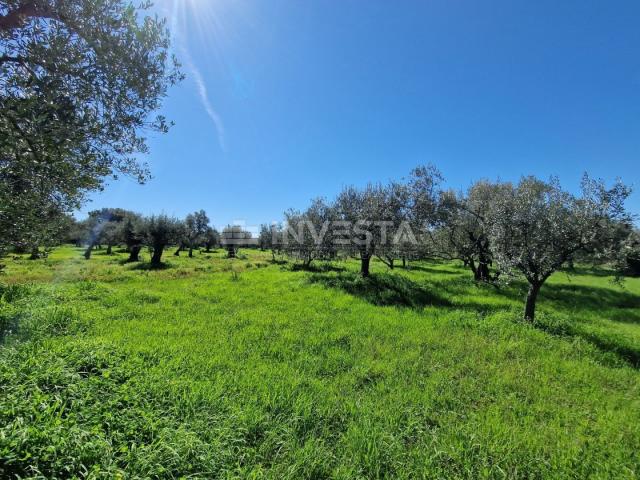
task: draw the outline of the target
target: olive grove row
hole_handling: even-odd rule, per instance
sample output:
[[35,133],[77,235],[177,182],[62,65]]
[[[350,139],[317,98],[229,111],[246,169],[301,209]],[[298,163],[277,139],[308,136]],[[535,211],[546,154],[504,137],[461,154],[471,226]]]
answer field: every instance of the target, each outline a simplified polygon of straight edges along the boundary
[[[285,255],[308,267],[315,261],[328,261],[349,257],[359,258],[362,277],[369,277],[371,259],[376,257],[392,270],[400,260],[405,266],[408,261],[423,259],[461,260],[478,282],[500,283],[518,277],[526,279],[529,285],[524,318],[534,319],[537,296],[545,281],[555,272],[576,262],[593,262],[609,264],[619,276],[640,274],[640,235],[634,227],[633,218],[623,205],[631,190],[620,181],[609,187],[584,175],[579,195],[563,190],[556,178],[545,181],[532,177],[523,177],[518,183],[482,180],[475,182],[464,192],[444,188],[441,174],[433,165],[413,169],[408,178],[381,184],[369,184],[362,188],[346,187],[332,201],[317,197],[304,211],[288,210],[282,223],[262,226],[257,236],[238,226],[227,226],[221,233],[211,226],[206,213],[202,210],[188,215],[183,221],[164,215],[144,216],[121,209],[105,209],[91,213],[88,219],[74,225],[67,231],[66,240],[86,246],[85,257],[89,259],[94,248],[105,245],[109,254],[114,245],[125,245],[131,262],[139,261],[140,251],[146,246],[150,250],[152,266],[160,266],[165,249],[174,246],[176,255],[185,250],[191,258],[195,249],[225,247],[232,258],[239,247],[256,247],[272,250],[274,256]],[[34,257],[40,252],[35,246]]]

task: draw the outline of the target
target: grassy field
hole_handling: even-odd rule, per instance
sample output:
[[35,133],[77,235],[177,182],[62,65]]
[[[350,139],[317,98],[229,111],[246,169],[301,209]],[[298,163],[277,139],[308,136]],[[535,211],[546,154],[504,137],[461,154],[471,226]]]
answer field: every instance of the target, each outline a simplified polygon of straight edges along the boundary
[[469,272],[454,264],[418,263],[392,272],[374,262],[372,279],[359,279],[355,262],[320,265],[313,271],[299,271],[287,263],[271,263],[269,252],[245,251],[239,260],[226,260],[222,251],[190,258],[168,256],[166,269],[152,271],[141,265],[124,264],[124,252],[109,257],[100,252],[86,262],[78,249],[60,248],[46,260],[9,259],[1,287],[0,324],[6,332],[0,352],[0,477],[52,478],[342,478],[638,478],[640,472],[640,279],[628,280],[624,288],[612,284],[605,271],[578,270],[574,275],[556,274],[542,290],[536,325],[520,321],[524,286],[517,283],[501,289],[473,284]]

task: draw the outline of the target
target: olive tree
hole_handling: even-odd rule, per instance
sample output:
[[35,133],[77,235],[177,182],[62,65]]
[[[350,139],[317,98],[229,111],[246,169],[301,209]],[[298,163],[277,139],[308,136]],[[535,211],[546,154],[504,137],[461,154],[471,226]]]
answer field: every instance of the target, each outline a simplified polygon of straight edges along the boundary
[[441,186],[443,181],[443,176],[435,166],[429,164],[414,168],[406,182],[408,193],[408,199],[407,220],[416,236],[417,242],[406,242],[402,250],[403,264],[409,255],[424,259],[433,256],[433,244],[431,240],[431,235],[434,229],[441,223],[440,212],[440,198],[442,194]]
[[332,243],[331,224],[335,216],[333,208],[326,203],[324,199],[318,198],[312,201],[310,205],[303,213],[292,209],[285,212],[286,225],[283,231],[283,243],[282,247],[287,254],[302,261],[304,267],[309,267],[314,260],[332,258],[336,252]]
[[90,191],[102,188],[108,176],[129,175],[142,182],[149,177],[147,166],[138,161],[139,154],[147,152],[146,136],[149,131],[166,132],[169,125],[163,116],[152,116],[159,109],[169,86],[182,79],[177,64],[169,55],[169,34],[164,20],[144,15],[151,3],[143,1],[138,8],[123,0],[7,0],[0,3],[0,245],[14,245],[38,231],[45,235],[55,212],[60,215],[78,208]]
[[553,178],[549,181],[543,181],[533,177],[523,177],[517,185],[504,184],[501,195],[495,198],[491,208],[489,238],[494,256],[501,270],[507,273],[518,272],[524,276],[529,284],[524,313],[524,318],[533,321],[535,317],[536,302],[541,288],[549,277],[578,252],[599,250],[613,252],[620,248],[611,227],[617,222],[630,220],[623,204],[631,190],[619,181],[609,190],[602,181],[591,180],[586,174],[582,182],[581,195],[577,196],[562,189],[557,179]]
[[214,228],[209,225],[206,229],[203,239],[203,242],[207,253],[211,251],[212,248],[217,248],[220,244],[220,233]]
[[162,256],[165,248],[175,242],[176,242],[181,228],[181,221],[163,214],[162,215],[152,216],[146,221],[145,231],[147,244],[152,251],[151,265],[158,268],[161,264]]
[[106,255],[112,255],[113,251],[113,247],[119,244],[121,239],[120,235],[122,230],[118,222],[111,221],[106,223],[102,229],[100,237],[101,237],[101,243],[103,243],[107,246]]
[[260,228],[260,232],[258,240],[261,250],[265,250],[270,249],[272,254],[272,261],[276,262],[276,256],[284,251],[284,240],[285,230],[283,225],[279,223],[275,223],[271,225],[262,224]]
[[442,177],[435,167],[428,165],[416,168],[412,171],[409,179],[404,182],[391,182],[387,184],[370,184],[361,189],[352,186],[344,188],[336,198],[334,208],[336,221],[344,223],[346,230],[336,233],[337,241],[342,241],[346,235],[345,248],[351,252],[356,252],[361,261],[361,274],[365,277],[369,276],[371,258],[375,255],[392,269],[395,259],[402,256],[404,260],[413,252],[424,254],[426,244],[423,240],[437,219],[439,193]]
[[438,218],[438,225],[432,235],[434,247],[440,257],[451,259],[459,259],[472,270],[475,281],[494,281],[497,275],[491,276],[490,268],[493,263],[493,256],[489,239],[488,225],[488,216],[494,203],[502,194],[505,184],[482,180],[475,183],[464,193],[457,193],[450,191],[441,193]]
[[132,213],[127,216],[121,224],[120,237],[126,246],[129,253],[129,257],[127,261],[130,263],[139,261],[139,255],[145,240],[145,224],[141,216]]
[[636,277],[640,276],[640,231],[634,230],[623,243],[623,247],[621,250],[622,263],[621,268],[622,272],[627,275]]
[[210,221],[204,210],[201,210],[187,215],[185,219],[182,223],[182,228],[179,237],[178,244],[178,248],[174,254],[175,256],[179,256],[182,250],[187,249],[189,258],[193,258],[193,250],[204,243],[209,226]]
[[260,250],[264,251],[272,248],[273,242],[272,227],[267,224],[263,224],[260,226],[260,230],[258,238],[258,242]]
[[193,256],[193,249],[202,243],[209,227],[209,223],[210,221],[204,210],[200,210],[200,211],[187,215],[185,222],[185,237],[189,251],[188,255],[191,259]]
[[376,223],[383,208],[384,188],[381,184],[370,184],[361,190],[351,186],[344,188],[338,195],[335,202],[335,207],[337,222],[336,227],[343,223],[345,230],[335,230],[336,241],[342,243],[347,251],[358,254],[361,263],[360,272],[363,277],[368,277],[370,273],[370,262],[375,253],[379,238],[380,228]]
[[378,190],[379,197],[377,217],[376,223],[380,230],[372,238],[377,239],[375,253],[376,257],[392,270],[395,266],[395,260],[402,257],[406,264],[406,259],[416,248],[416,240],[410,220],[410,190],[405,184],[398,182],[391,182]]
[[107,244],[108,249],[107,254],[111,254],[111,247],[120,242],[120,223],[128,216],[134,214],[126,210],[115,208],[105,208],[98,210],[89,212],[88,218],[82,223],[85,231],[85,241],[87,245],[84,255],[87,260],[91,258],[92,250],[98,245]]

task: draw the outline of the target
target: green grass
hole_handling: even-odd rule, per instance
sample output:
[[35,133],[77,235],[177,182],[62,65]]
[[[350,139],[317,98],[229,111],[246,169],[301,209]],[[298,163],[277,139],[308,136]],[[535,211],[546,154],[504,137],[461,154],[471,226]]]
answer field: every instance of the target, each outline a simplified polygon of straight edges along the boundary
[[242,259],[228,260],[222,251],[190,258],[167,256],[168,266],[160,271],[123,263],[124,253],[108,257],[99,252],[87,263],[78,249],[60,248],[47,260],[8,259],[1,292],[0,325],[9,331],[0,350],[0,477],[73,478],[470,478],[636,478],[640,472],[640,279],[629,280],[623,289],[611,283],[606,271],[579,271],[576,275],[556,274],[542,290],[537,324],[520,321],[524,285],[517,283],[501,289],[473,284],[469,272],[454,264],[421,263],[391,272],[376,261],[371,280],[359,279],[355,261],[322,266],[312,271],[297,271],[287,264],[272,264],[268,253],[245,251]]

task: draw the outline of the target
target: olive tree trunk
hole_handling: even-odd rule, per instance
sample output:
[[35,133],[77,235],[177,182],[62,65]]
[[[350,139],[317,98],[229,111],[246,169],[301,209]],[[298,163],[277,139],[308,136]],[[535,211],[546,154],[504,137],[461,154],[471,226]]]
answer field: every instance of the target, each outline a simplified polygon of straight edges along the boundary
[[534,321],[535,317],[536,302],[543,282],[534,282],[536,283],[531,283],[528,292],[526,299],[524,315],[525,320]]
[[156,267],[161,265],[161,260],[164,248],[164,246],[156,246],[153,251],[153,255],[151,259],[151,262],[152,266]]
[[370,268],[371,254],[368,252],[363,252],[365,251],[361,252],[361,275],[364,277],[369,277],[370,275]]
[[138,262],[139,260],[139,254],[141,250],[142,246],[140,245],[135,245],[130,247],[130,253],[129,257],[127,261],[132,263],[133,262]]

